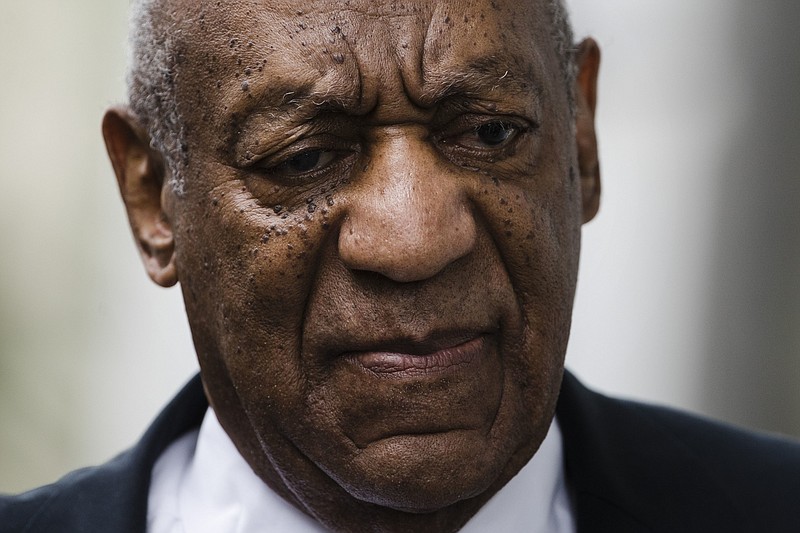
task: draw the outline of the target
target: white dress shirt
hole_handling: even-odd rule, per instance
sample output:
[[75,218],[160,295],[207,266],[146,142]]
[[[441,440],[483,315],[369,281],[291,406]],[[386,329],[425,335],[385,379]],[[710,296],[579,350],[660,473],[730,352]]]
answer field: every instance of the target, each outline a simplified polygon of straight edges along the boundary
[[[209,408],[199,429],[184,435],[168,447],[154,465],[148,502],[147,533],[325,533],[325,528],[276,494],[254,474],[220,425],[213,411]],[[564,475],[561,431],[554,419],[546,438],[533,459],[462,528],[461,533],[575,533],[575,525]]]

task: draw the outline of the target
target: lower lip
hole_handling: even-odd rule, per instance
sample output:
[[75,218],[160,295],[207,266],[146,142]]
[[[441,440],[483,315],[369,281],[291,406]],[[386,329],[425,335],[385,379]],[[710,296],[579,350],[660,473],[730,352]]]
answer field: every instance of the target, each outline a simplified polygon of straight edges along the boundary
[[487,341],[485,336],[480,336],[461,344],[439,350],[429,354],[418,355],[404,353],[376,351],[372,352],[359,352],[351,354],[352,358],[366,369],[376,374],[391,377],[404,377],[421,376],[440,373],[453,370],[473,362],[485,352]]

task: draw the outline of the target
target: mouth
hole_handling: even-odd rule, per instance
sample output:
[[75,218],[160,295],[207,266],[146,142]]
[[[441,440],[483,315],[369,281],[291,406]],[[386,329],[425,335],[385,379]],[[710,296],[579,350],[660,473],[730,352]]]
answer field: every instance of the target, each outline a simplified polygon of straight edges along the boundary
[[421,376],[451,371],[476,361],[488,348],[489,334],[467,333],[469,334],[440,335],[420,342],[394,342],[362,350],[355,350],[342,353],[341,356],[353,362],[368,371],[380,376],[399,378]]

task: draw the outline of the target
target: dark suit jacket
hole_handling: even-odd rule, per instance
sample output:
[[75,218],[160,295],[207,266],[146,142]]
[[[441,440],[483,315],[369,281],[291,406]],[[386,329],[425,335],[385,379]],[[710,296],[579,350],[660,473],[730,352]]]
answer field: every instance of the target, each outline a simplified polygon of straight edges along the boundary
[[[800,445],[773,437],[756,435],[662,408],[607,398],[583,387],[573,376],[565,375],[557,412],[564,438],[567,478],[574,497],[579,533],[602,532],[723,532],[800,533]],[[140,533],[145,531],[147,498],[152,466],[163,450],[181,434],[199,425],[207,407],[200,381],[196,376],[163,411],[136,446],[106,464],[73,472],[54,484],[24,494],[0,498],[0,532],[57,533]]]

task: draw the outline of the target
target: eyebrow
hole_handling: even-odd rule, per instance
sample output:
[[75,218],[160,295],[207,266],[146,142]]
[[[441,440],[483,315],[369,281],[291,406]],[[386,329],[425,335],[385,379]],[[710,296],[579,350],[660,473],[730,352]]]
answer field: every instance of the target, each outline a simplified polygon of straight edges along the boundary
[[538,99],[542,91],[542,87],[533,75],[523,69],[510,67],[508,63],[493,56],[470,61],[465,69],[453,72],[448,70],[440,74],[428,75],[425,85],[431,88],[425,90],[421,96],[422,104],[433,106],[453,97],[476,97],[485,96],[497,90],[501,90],[506,94],[517,96],[529,95]]
[[232,106],[230,113],[233,116],[239,116],[246,119],[256,114],[287,114],[310,106],[328,109],[338,107],[343,107],[347,105],[340,96],[332,96],[334,91],[330,90],[323,92],[315,89],[316,82],[308,81],[293,84],[287,81],[270,87],[254,97],[243,99],[238,105]]
[[247,124],[253,120],[267,118],[278,127],[282,125],[295,125],[312,120],[321,114],[333,112],[344,112],[353,105],[352,99],[343,94],[344,83],[335,83],[323,92],[316,89],[319,80],[278,79],[268,87],[255,93],[250,93],[249,97],[242,98],[231,104],[226,114],[226,119],[232,126],[222,145],[224,150],[228,150],[236,145],[247,133]]

